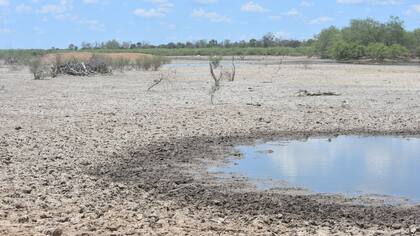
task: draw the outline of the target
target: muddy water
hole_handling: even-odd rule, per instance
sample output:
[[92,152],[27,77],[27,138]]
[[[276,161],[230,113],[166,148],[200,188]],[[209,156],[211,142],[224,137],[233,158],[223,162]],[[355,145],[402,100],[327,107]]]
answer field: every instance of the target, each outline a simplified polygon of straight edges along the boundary
[[341,136],[334,138],[311,138],[307,140],[282,141],[259,144],[252,146],[236,146],[237,150],[243,154],[243,158],[239,160],[233,160],[231,165],[217,170],[227,173],[241,174],[253,179],[270,179],[286,181],[287,185],[305,188],[316,192],[327,193],[339,193],[363,195],[368,194],[374,194],[401,197],[416,201],[420,201],[420,138],[376,137]]

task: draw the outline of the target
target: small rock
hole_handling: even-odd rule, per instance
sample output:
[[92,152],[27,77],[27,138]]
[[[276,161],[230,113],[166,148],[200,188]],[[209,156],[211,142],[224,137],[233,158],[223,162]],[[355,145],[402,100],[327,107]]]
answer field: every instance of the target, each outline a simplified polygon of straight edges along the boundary
[[32,188],[28,188],[30,187],[22,189],[22,192],[26,194],[30,194],[32,192]]
[[411,226],[410,229],[410,233],[412,234],[416,234],[414,233],[418,232],[418,230],[416,226]]
[[52,216],[45,214],[47,213],[42,213],[39,217],[42,219],[52,218]]
[[401,225],[401,224],[394,224],[393,223],[392,228],[398,230],[399,228],[400,230],[402,226]]
[[25,216],[18,219],[19,224],[20,223],[27,223],[29,221],[29,217],[27,216]]
[[80,164],[84,166],[92,165],[91,164],[91,162],[87,161],[81,161]]
[[118,224],[112,224],[105,227],[112,232],[117,231],[120,227],[120,225]]
[[63,234],[63,230],[58,228],[56,229],[52,232],[52,236],[61,236]]
[[14,128],[16,129],[14,130],[19,130],[24,129],[20,126],[18,126]]
[[58,221],[62,223],[67,222],[71,221],[70,220],[70,218],[68,217],[63,217],[64,218],[60,218]]
[[20,203],[16,203],[15,206],[16,209],[20,209],[24,208],[24,205]]

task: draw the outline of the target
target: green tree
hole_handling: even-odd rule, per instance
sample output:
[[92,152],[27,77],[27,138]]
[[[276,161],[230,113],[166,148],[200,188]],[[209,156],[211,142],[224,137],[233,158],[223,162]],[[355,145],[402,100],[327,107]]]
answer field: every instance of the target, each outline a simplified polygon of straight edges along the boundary
[[416,28],[413,32],[413,34],[414,42],[416,47],[420,47],[420,28],[417,29]]
[[420,58],[420,46],[416,48],[415,51],[415,56],[419,58]]
[[328,58],[329,56],[329,51],[335,41],[339,38],[340,34],[340,32],[337,28],[333,27],[331,27],[323,30],[316,36],[316,40],[313,45],[316,54],[317,54],[322,58]]
[[274,46],[275,40],[275,35],[272,33],[268,33],[262,37],[263,48],[264,47],[270,47]]
[[405,43],[405,34],[404,23],[399,17],[391,16],[388,22],[384,25],[385,31],[385,44],[389,46],[390,45],[397,44],[404,45]]
[[342,36],[345,41],[354,43],[366,46],[372,43],[384,42],[385,37],[385,32],[384,25],[379,22],[369,18],[363,20],[357,19],[351,20],[350,25],[342,30]]
[[107,41],[104,45],[105,48],[108,49],[116,49],[120,48],[120,44],[117,40],[113,39],[114,40]]
[[367,54],[368,57],[372,59],[381,62],[385,60],[383,59],[389,58],[389,51],[387,47],[384,43],[372,43],[368,45],[366,54]]
[[388,51],[387,56],[391,59],[408,59],[410,55],[410,53],[408,49],[398,44],[393,44],[387,48]]
[[343,40],[338,40],[333,43],[333,44],[330,50],[330,57],[331,57],[337,60],[349,60],[360,59],[365,56],[365,50],[366,50],[364,46],[353,43],[348,43]]

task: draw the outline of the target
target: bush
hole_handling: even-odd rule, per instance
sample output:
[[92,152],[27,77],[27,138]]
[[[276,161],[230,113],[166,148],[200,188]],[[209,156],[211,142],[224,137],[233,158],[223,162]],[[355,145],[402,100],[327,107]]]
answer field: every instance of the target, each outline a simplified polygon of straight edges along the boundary
[[388,47],[388,55],[390,59],[408,59],[410,55],[410,53],[408,49],[398,44],[394,44]]
[[155,72],[156,71],[162,66],[165,64],[167,64],[171,61],[168,58],[160,56],[153,56],[152,59],[152,68]]
[[137,58],[136,61],[136,66],[138,70],[149,70],[151,68],[152,64],[151,59],[148,57],[144,57],[146,58]]
[[30,72],[33,74],[35,80],[41,80],[45,78],[45,72],[44,72],[42,63],[40,59],[38,58],[34,58],[30,60],[29,60],[28,64]]
[[330,57],[328,52],[332,46],[334,42],[338,39],[340,34],[340,30],[334,27],[330,27],[330,28],[322,30],[316,37],[316,40],[313,45],[315,53],[318,55],[322,58],[326,58]]
[[386,59],[399,60],[403,59],[405,60],[409,58],[410,54],[409,50],[406,48],[398,44],[394,44],[390,46],[387,46],[382,43],[376,43],[372,44],[369,44],[368,48],[367,49],[367,53],[368,57],[374,60],[379,61],[383,61]]
[[382,43],[372,43],[368,45],[366,54],[369,58],[380,62],[384,61],[384,59],[389,58],[389,51],[387,47],[387,46]]
[[210,56],[209,59],[209,61],[213,67],[214,68],[218,68],[220,66],[220,62],[221,62],[223,58],[220,56]]
[[167,64],[171,61],[168,58],[160,56],[146,56],[148,57],[138,58],[137,58],[135,62],[135,66],[137,70],[152,70],[157,71],[162,65]]
[[415,54],[417,58],[420,58],[420,46],[415,49]]
[[112,67],[113,69],[117,69],[121,72],[123,72],[126,67],[130,65],[130,60],[122,58],[117,58],[119,59],[112,60]]
[[360,59],[365,56],[365,52],[366,50],[364,46],[355,44],[356,43],[348,43],[344,41],[340,40],[335,42],[334,43],[330,50],[330,57],[337,60],[351,60]]

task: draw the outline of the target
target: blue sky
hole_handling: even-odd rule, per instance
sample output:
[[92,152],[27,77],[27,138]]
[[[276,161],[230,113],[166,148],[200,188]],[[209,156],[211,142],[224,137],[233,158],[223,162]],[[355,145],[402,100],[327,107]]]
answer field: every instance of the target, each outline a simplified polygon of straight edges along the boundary
[[216,39],[247,40],[251,38],[259,38],[267,32],[272,32],[283,38],[304,39],[310,38],[323,28],[333,25],[340,27],[345,26],[350,19],[371,17],[383,21],[387,20],[390,15],[398,16],[404,20],[407,28],[411,30],[420,26],[420,0],[283,0],[119,0],[0,0],[0,48],[36,48],[67,47],[71,42],[79,45],[82,41],[91,42],[113,39],[135,42],[144,41],[155,44],[173,41],[192,41],[202,39]]

